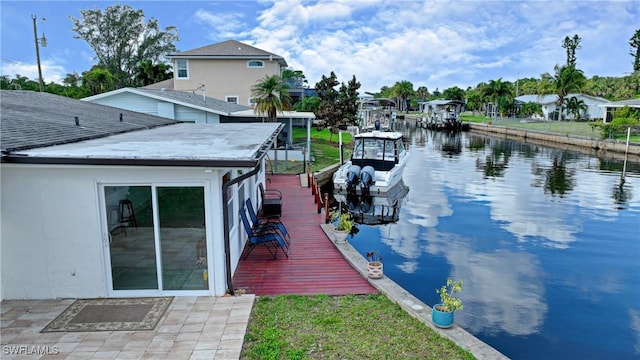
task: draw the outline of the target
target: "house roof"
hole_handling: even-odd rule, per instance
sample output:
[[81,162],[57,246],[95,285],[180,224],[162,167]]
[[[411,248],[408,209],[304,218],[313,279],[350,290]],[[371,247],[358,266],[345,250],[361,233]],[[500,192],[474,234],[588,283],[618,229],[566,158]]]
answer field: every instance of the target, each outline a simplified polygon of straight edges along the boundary
[[103,137],[126,132],[146,129],[177,123],[173,120],[139,113],[108,106],[87,102],[43,92],[12,90],[1,90],[0,95],[0,137],[1,149],[3,153],[26,149],[62,144]]
[[[315,119],[316,117],[314,113],[312,112],[285,111],[284,111],[280,111],[276,114],[278,119],[287,119],[291,118],[298,119]],[[249,110],[239,111],[232,114],[232,117],[254,117],[259,118],[265,115],[260,115],[256,113],[254,109],[247,109]]]
[[102,165],[150,165],[173,166],[241,167],[253,167],[262,158],[284,126],[280,123],[185,124],[164,118],[41,92],[1,90],[0,95],[0,115],[2,154],[2,162]]
[[283,127],[282,123],[255,123],[199,124],[183,123],[170,126],[159,127],[143,131],[129,132],[101,138],[53,146],[20,151],[13,153],[14,161],[26,163],[83,164],[100,165],[143,165],[221,167],[253,167],[264,156]]
[[194,49],[181,52],[172,53],[166,56],[171,59],[176,58],[184,58],[229,59],[233,58],[240,59],[266,59],[278,61],[283,68],[288,66],[284,58],[278,55],[240,42],[235,40],[228,40],[222,42]]
[[174,79],[172,78],[170,79],[164,80],[159,82],[147,85],[141,88],[146,89],[152,89],[163,90],[161,89],[169,90],[173,90],[174,88]]
[[177,104],[192,108],[196,108],[204,111],[211,112],[222,115],[230,115],[231,113],[249,110],[253,109],[250,107],[232,103],[222,100],[209,97],[205,97],[201,94],[190,92],[170,90],[163,90],[144,88],[122,88],[112,91],[81,99],[84,101],[90,101],[105,98],[123,93],[129,93]]
[[450,100],[443,99],[439,100],[434,100],[422,102],[419,103],[425,104],[438,106],[453,105],[464,105],[465,103],[464,101],[460,100]]
[[640,108],[640,98],[636,98],[634,99],[630,99],[619,101],[617,101],[602,105],[601,106],[605,107],[618,108],[627,106],[635,108]]
[[[515,99],[524,103],[530,102],[542,104],[555,104],[558,99],[558,94],[546,94],[544,95],[522,95],[515,98]],[[607,99],[599,97],[582,94],[577,94],[573,93],[567,95],[564,99],[568,99],[574,96],[584,100],[589,99],[597,103],[605,103],[609,102]]]

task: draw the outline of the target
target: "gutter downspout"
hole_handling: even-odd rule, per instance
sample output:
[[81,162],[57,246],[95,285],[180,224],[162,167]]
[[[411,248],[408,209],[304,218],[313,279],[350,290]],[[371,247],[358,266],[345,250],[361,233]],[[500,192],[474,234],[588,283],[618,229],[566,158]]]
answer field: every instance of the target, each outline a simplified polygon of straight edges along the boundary
[[229,217],[227,205],[228,201],[227,191],[229,187],[246,179],[253,176],[259,172],[261,168],[261,160],[259,160],[256,166],[251,171],[231,180],[222,186],[223,210],[224,239],[225,255],[225,262],[227,286],[227,292],[233,296],[235,291],[232,282],[231,260],[230,251],[229,227],[228,222]]
[[231,260],[230,249],[229,227],[228,222],[229,216],[227,206],[228,200],[227,191],[229,187],[246,179],[253,176],[259,172],[261,168],[261,164],[268,151],[273,145],[273,144],[284,127],[284,123],[280,125],[267,141],[263,145],[260,150],[262,153],[257,160],[255,166],[251,171],[229,181],[222,186],[222,204],[225,257],[225,262],[227,286],[227,291],[231,296],[235,295],[235,291],[232,282]]

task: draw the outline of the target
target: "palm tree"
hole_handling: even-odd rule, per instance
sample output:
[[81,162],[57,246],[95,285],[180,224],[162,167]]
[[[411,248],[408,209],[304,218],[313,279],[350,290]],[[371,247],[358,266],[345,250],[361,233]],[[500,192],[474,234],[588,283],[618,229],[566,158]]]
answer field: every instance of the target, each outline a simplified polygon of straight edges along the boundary
[[448,100],[459,100],[464,101],[466,95],[464,90],[456,86],[453,86],[453,87],[445,89],[443,93],[444,98]]
[[397,97],[401,99],[401,102],[399,108],[400,111],[404,110],[408,113],[407,99],[411,96],[413,96],[415,92],[413,89],[413,85],[410,81],[404,80],[396,83],[393,87],[393,94]]
[[558,119],[562,118],[561,117],[564,101],[567,95],[572,92],[580,92],[582,87],[586,81],[583,71],[575,68],[575,65],[566,65],[562,66],[556,65],[554,68],[555,74],[553,78],[556,93],[558,97],[556,104],[559,110],[559,114]]
[[566,109],[567,107],[567,112],[572,114],[574,119],[579,119],[580,115],[580,113],[585,113],[588,109],[588,107],[586,103],[582,99],[578,99],[578,98],[574,96],[568,99]]
[[135,82],[140,86],[144,86],[156,83],[164,80],[173,79],[173,74],[171,70],[171,65],[164,63],[153,64],[152,60],[143,60],[133,69]]
[[428,98],[429,94],[428,88],[425,86],[422,86],[418,87],[415,93],[418,98],[422,101],[424,101]]
[[289,87],[279,75],[266,75],[265,77],[257,81],[251,88],[252,94],[252,99],[255,104],[255,113],[262,115],[267,115],[268,122],[275,122],[277,119],[277,111],[281,112],[290,108],[291,104],[291,98],[288,92]]
[[103,67],[97,66],[93,66],[90,71],[83,72],[82,77],[83,86],[89,88],[92,95],[100,94],[115,89],[118,79],[107,69]]
[[513,99],[513,93],[510,82],[503,82],[501,77],[497,80],[491,80],[487,85],[482,88],[482,93],[490,100],[494,107],[493,115],[497,114],[496,113],[495,108],[497,108],[500,103],[505,103],[505,100],[500,101],[501,98],[505,98],[510,103]]

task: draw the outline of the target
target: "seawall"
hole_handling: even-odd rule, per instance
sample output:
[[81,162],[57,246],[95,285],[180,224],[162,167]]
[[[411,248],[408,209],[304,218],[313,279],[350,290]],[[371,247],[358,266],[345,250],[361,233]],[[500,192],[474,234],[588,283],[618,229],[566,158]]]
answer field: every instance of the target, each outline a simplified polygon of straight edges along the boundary
[[[495,136],[503,137],[507,139],[546,146],[558,147],[558,145],[569,150],[585,153],[601,158],[607,159],[624,160],[627,147],[626,142],[622,141],[607,139],[599,139],[575,135],[564,135],[556,133],[535,130],[508,128],[510,127],[475,123],[470,123],[470,129],[474,132],[485,133]],[[640,162],[640,144],[634,143],[629,143],[627,161]]]

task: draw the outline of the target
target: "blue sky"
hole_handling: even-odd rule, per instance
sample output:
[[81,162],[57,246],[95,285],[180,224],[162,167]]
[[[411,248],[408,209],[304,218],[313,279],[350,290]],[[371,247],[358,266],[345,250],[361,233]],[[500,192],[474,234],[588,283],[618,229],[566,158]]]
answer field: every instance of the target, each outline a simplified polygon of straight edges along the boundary
[[524,77],[537,77],[567,60],[562,43],[564,37],[578,34],[583,40],[577,54],[577,63],[587,76],[623,76],[632,71],[629,39],[640,26],[640,1],[392,1],[384,0],[302,1],[298,0],[220,1],[10,1],[0,0],[1,73],[12,78],[17,74],[37,80],[32,14],[47,20],[38,22],[38,37],[45,33],[49,45],[40,51],[44,80],[59,82],[68,73],[87,71],[95,63],[93,51],[83,40],[74,39],[70,17],[81,18],[80,10],[106,7],[121,3],[144,11],[145,16],[157,18],[161,27],[176,26],[180,37],[177,48],[184,51],[230,39],[234,39],[283,56],[291,68],[304,72],[311,86],[333,70],[341,81],[346,82],[354,75],[362,85],[361,92],[376,92],[401,80],[411,81],[415,88],[425,86],[431,91],[456,86],[463,88],[498,78],[510,81]]

